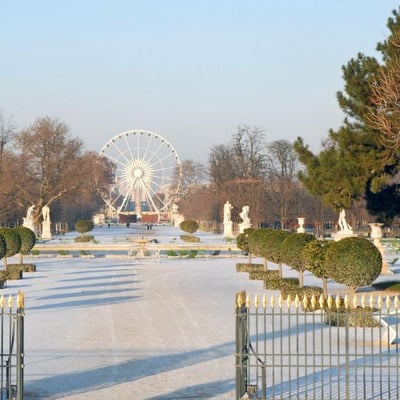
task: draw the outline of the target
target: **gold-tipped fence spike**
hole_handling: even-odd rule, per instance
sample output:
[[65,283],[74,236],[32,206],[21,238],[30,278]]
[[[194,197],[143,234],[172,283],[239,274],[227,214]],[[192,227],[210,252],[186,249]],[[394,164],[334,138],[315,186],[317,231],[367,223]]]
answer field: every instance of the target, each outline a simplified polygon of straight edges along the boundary
[[391,300],[390,296],[387,296],[386,299],[386,306],[387,310],[389,310],[391,306]]
[[327,301],[328,309],[332,309],[333,301],[331,294],[329,294],[328,297]]
[[325,300],[323,295],[322,293],[319,297],[319,305],[321,309],[323,309],[325,304]]
[[266,308],[268,304],[267,299],[267,298],[266,294],[263,295],[263,299],[262,301],[264,309]]
[[22,291],[18,291],[17,300],[17,307],[20,308],[24,308],[24,295]]
[[397,295],[396,295],[394,299],[394,306],[396,310],[399,308],[399,299]]
[[8,298],[8,306],[11,310],[12,309],[14,301],[14,300],[11,294],[10,294]]
[[257,293],[254,298],[254,304],[257,309],[259,305],[259,298]]
[[298,309],[300,305],[300,299],[298,294],[296,294],[294,302],[296,309]]
[[282,294],[280,294],[278,302],[280,310],[281,308],[282,310],[283,304],[283,298]]
[[356,309],[358,305],[358,299],[356,293],[355,295],[354,293],[353,298],[352,304],[354,309]]
[[308,305],[308,297],[306,294],[303,299],[303,303],[304,309],[307,309]]
[[336,295],[335,304],[337,309],[338,309],[340,308],[341,302],[339,295],[338,294]]
[[371,294],[369,298],[369,304],[370,308],[374,308],[374,302],[375,300],[373,294]]
[[366,307],[366,298],[364,294],[363,294],[361,298],[361,305],[364,310]]
[[271,308],[274,308],[275,304],[275,296],[272,295],[270,301]]
[[6,303],[5,298],[3,293],[0,298],[0,306],[3,310],[5,307]]
[[311,305],[314,310],[316,307],[317,302],[315,294],[313,292],[311,299]]
[[344,300],[344,304],[346,309],[349,309],[349,297],[346,293]]
[[237,294],[236,299],[236,305],[239,309],[240,308],[244,305],[245,301],[244,296],[245,296],[244,292],[241,292]]
[[246,307],[249,308],[250,308],[251,304],[251,300],[250,295],[247,295],[246,298]]
[[291,295],[289,293],[288,296],[286,300],[287,306],[289,309],[292,303]]
[[379,310],[380,309],[382,309],[382,296],[380,295],[379,294],[377,302]]

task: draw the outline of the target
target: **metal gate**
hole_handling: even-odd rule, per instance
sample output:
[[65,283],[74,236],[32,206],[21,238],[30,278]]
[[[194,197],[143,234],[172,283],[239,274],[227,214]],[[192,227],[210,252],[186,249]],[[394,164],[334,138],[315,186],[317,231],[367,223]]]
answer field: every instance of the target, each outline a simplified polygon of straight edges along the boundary
[[11,295],[6,299],[3,294],[0,298],[0,400],[23,400],[24,396],[23,394],[24,390],[23,386],[24,380],[23,374],[24,362],[24,296],[20,291],[15,299]]
[[[339,297],[326,299],[311,297],[303,300],[270,296],[255,296],[253,300],[242,291],[236,297],[236,400],[242,399],[246,394],[249,399],[306,399],[310,400],[339,399],[400,399],[400,301],[396,295],[383,298],[379,296]],[[364,310],[354,319],[355,309]],[[361,324],[357,318],[365,318]]]

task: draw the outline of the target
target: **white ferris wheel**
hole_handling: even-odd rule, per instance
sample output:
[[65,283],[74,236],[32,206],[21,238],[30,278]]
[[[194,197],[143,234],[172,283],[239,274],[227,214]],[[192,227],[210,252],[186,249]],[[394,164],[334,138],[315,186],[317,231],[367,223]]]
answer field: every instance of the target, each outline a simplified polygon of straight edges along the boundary
[[115,166],[115,181],[108,198],[104,199],[107,205],[118,214],[135,214],[140,218],[145,211],[159,214],[164,211],[168,211],[169,206],[173,203],[180,187],[182,172],[180,160],[173,146],[165,139],[156,133],[145,130],[129,130],[116,135],[106,143],[100,151],[100,155],[110,160]]

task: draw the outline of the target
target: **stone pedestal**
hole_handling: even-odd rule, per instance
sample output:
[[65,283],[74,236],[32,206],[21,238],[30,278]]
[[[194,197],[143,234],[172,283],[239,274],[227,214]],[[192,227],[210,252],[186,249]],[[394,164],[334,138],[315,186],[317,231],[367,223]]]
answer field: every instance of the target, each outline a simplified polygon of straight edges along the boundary
[[381,239],[383,235],[382,230],[383,223],[370,223],[369,225],[371,229],[371,234],[370,236],[373,241],[374,244],[378,249],[382,257],[382,267],[381,274],[385,274],[389,273],[388,266],[384,249],[383,244],[382,246]]
[[304,225],[305,219],[304,217],[299,217],[297,218],[299,226],[297,229],[297,233],[305,233]]
[[233,233],[232,228],[233,224],[232,221],[228,221],[224,223],[224,228],[223,237],[226,238],[231,238],[233,237]]
[[51,230],[51,225],[50,221],[43,221],[42,224],[42,231],[41,238],[44,239],[52,239]]

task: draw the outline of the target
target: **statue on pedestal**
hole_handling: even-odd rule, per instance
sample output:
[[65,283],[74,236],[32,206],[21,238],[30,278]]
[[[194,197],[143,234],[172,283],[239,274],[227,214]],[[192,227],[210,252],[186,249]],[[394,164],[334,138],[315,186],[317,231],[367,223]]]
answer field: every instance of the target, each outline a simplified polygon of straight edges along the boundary
[[243,233],[245,229],[247,229],[251,227],[250,219],[248,215],[249,215],[249,206],[244,206],[242,207],[242,211],[239,215],[242,220],[242,223],[239,224],[239,232],[242,233]]
[[339,226],[339,231],[333,234],[333,238],[336,240],[339,240],[346,237],[350,237],[354,236],[354,233],[352,227],[347,223],[346,218],[346,214],[345,209],[342,209],[339,214],[338,224]]
[[49,207],[46,205],[42,207],[42,215],[43,219],[42,224],[42,233],[41,235],[42,239],[52,239],[51,230],[50,211]]
[[34,219],[33,214],[35,207],[35,205],[31,205],[27,210],[26,218],[25,216],[23,219],[23,226],[24,226],[32,230],[32,231],[36,233],[34,223]]
[[231,220],[231,210],[233,207],[229,201],[225,201],[227,202],[224,205],[224,209],[223,213],[224,213],[223,217],[224,229],[223,237],[226,237],[231,238],[233,235],[232,230],[232,226],[233,224]]

